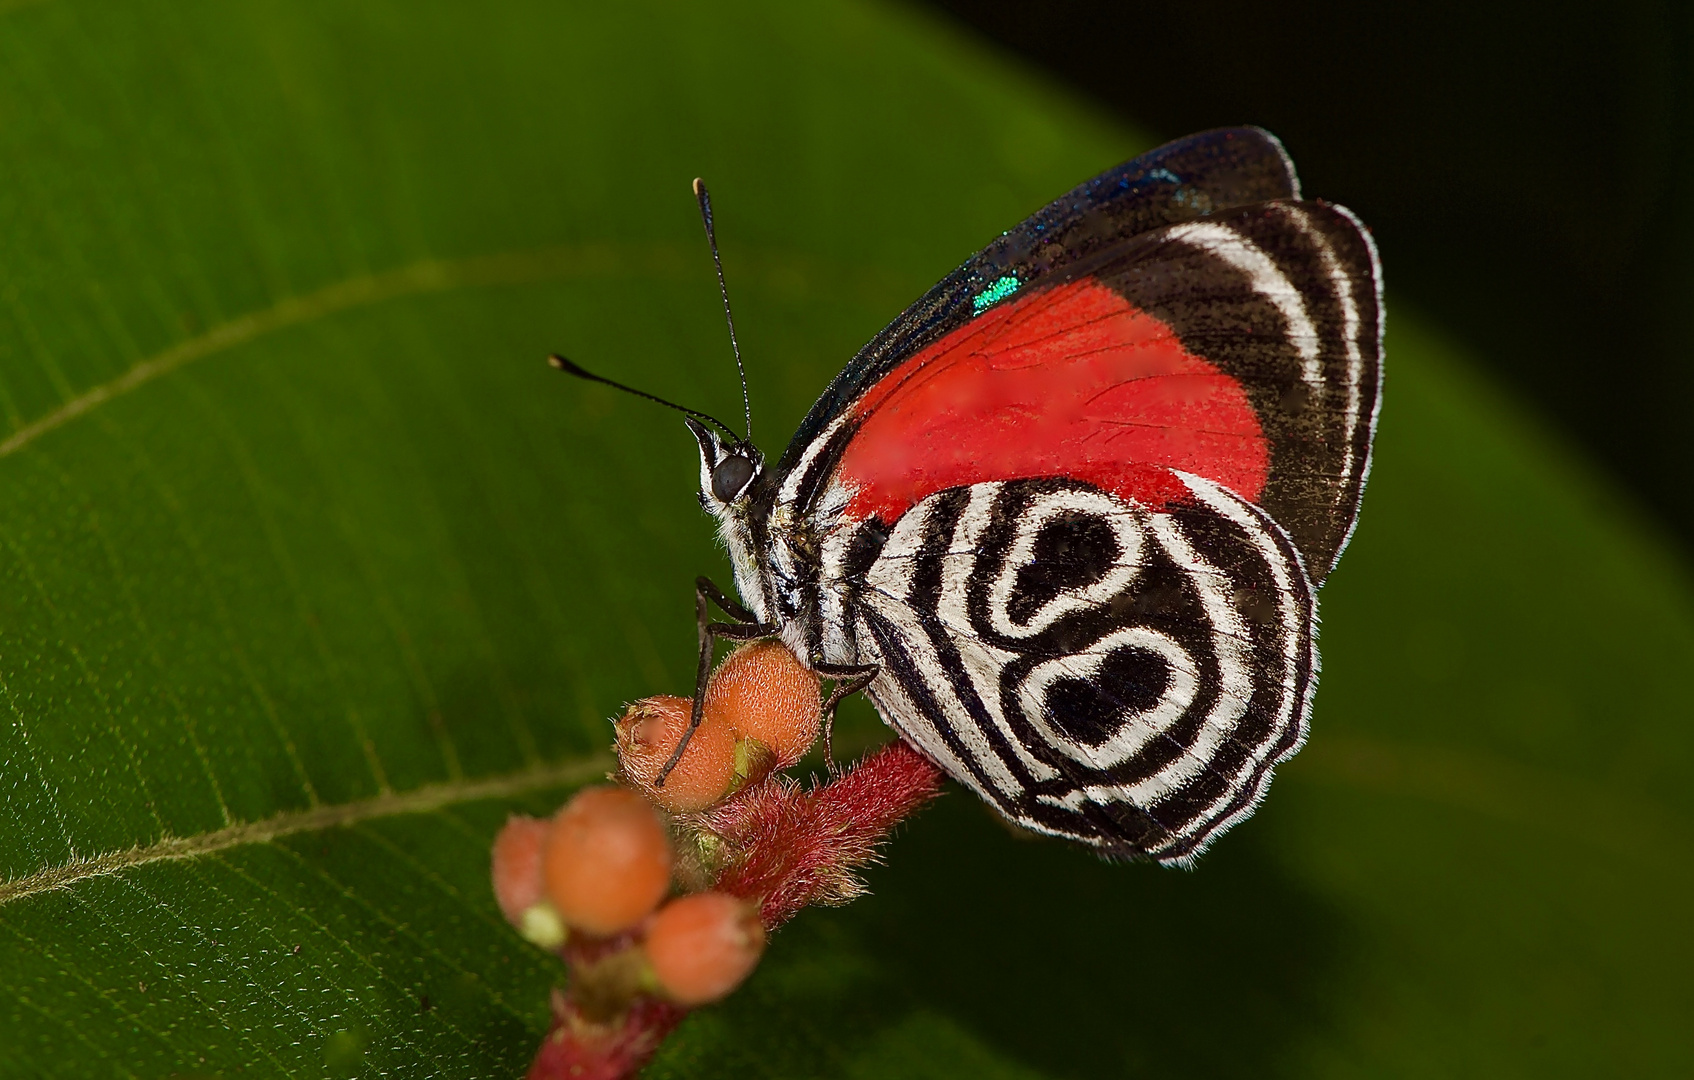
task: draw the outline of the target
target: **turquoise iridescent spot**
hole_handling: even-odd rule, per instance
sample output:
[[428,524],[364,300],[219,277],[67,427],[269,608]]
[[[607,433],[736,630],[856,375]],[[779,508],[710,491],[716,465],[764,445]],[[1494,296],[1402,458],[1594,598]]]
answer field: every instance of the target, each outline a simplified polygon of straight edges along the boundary
[[1006,275],[997,279],[983,291],[973,298],[973,314],[980,314],[988,308],[1016,292],[1022,284],[1015,275]]

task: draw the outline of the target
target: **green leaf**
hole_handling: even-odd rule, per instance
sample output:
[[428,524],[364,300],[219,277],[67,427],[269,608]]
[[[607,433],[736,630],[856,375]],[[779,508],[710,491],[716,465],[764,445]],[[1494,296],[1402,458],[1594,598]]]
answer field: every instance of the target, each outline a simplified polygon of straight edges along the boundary
[[[693,498],[694,449],[673,415],[546,370],[548,350],[695,406],[733,416],[739,397],[687,181],[708,175],[750,369],[758,440],[773,452],[838,365],[910,298],[1004,226],[1081,178],[1147,145],[905,10],[849,5],[606,5],[48,0],[0,5],[0,422],[0,982],[0,1076],[517,1076],[544,1029],[556,964],[504,927],[486,884],[487,841],[510,810],[544,811],[605,766],[606,717],[628,698],[684,688],[691,663],[693,574],[726,572]],[[652,1076],[1685,1075],[1694,952],[1687,921],[1694,767],[1694,602],[1686,570],[1607,487],[1471,372],[1452,347],[1391,303],[1390,371],[1379,461],[1357,540],[1324,594],[1326,671],[1312,739],[1260,811],[1190,874],[1101,864],[1080,851],[1014,839],[958,792],[905,831],[867,901],[797,920],[744,992],[689,1019],[650,1071]]]

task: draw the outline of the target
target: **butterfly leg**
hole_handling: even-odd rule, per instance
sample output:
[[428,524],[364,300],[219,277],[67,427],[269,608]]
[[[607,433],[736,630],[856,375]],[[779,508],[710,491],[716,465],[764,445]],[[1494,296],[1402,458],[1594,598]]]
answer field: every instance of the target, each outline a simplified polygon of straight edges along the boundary
[[[699,649],[696,682],[689,723],[671,756],[655,778],[654,785],[661,788],[685,752],[693,735],[703,721],[703,703],[711,668],[715,643],[719,640],[746,641],[776,635],[778,627],[759,623],[753,614],[731,599],[708,578],[701,576],[696,581],[696,605]],[[715,623],[710,621],[710,607],[714,604],[737,623]]]
[[700,576],[696,578],[697,611],[701,627],[705,626],[708,600],[733,619],[740,623],[757,623],[757,619],[751,612],[735,601],[731,599],[707,577]]
[[842,665],[814,662],[811,666],[819,675],[832,680],[835,684],[823,707],[823,731],[826,749],[826,762],[833,763],[833,751],[832,740],[834,720],[839,703],[849,695],[862,691],[881,673],[881,667],[875,664],[859,665]]

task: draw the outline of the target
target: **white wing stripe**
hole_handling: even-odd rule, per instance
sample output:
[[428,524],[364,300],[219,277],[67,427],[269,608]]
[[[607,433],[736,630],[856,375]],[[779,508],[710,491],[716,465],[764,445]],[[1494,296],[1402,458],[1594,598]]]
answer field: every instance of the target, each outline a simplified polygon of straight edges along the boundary
[[[1249,537],[1269,569],[1276,589],[1283,653],[1283,666],[1277,714],[1265,740],[1251,752],[1236,773],[1237,784],[1248,781],[1255,771],[1262,771],[1258,792],[1244,802],[1242,811],[1213,827],[1224,828],[1252,812],[1271,776],[1264,762],[1278,734],[1286,730],[1291,722],[1298,728],[1294,745],[1278,759],[1286,760],[1303,744],[1305,737],[1304,717],[1294,715],[1304,704],[1300,692],[1301,651],[1306,638],[1301,631],[1302,612],[1294,598],[1299,594],[1289,573],[1288,559],[1294,559],[1293,568],[1299,573],[1298,552],[1290,542],[1287,556],[1264,535],[1266,526],[1251,515],[1237,500],[1223,493],[1217,485],[1200,477],[1178,471],[1178,475],[1202,503],[1238,526]],[[1212,803],[1195,823],[1208,820],[1239,795],[1234,786]],[[1193,833],[1194,825],[1184,832]]]
[[1170,239],[1197,247],[1214,255],[1247,275],[1254,290],[1277,308],[1287,323],[1289,338],[1303,362],[1302,378],[1313,391],[1321,393],[1325,385],[1319,357],[1318,336],[1308,314],[1301,294],[1267,254],[1244,235],[1220,223],[1198,221],[1172,227],[1167,234]]
[[799,487],[805,481],[818,457],[830,444],[841,428],[850,418],[850,413],[844,412],[833,421],[807,446],[800,459],[788,473],[778,494],[777,502],[784,505],[792,505],[799,498]]
[[[970,788],[986,801],[996,802],[995,797],[978,782],[973,772],[953,753],[942,735],[909,698],[901,684],[886,671],[869,686],[868,692],[881,715],[886,718],[897,718],[900,722],[890,722],[893,727],[952,777]],[[866,662],[887,666],[887,660],[878,650],[875,638],[865,620],[860,618],[858,628],[858,638],[861,643],[861,658]]]
[[941,585],[937,614],[951,638],[973,691],[1003,740],[1022,766],[1037,779],[1055,779],[1059,771],[1036,757],[1013,732],[1006,719],[1000,702],[999,674],[1016,655],[976,639],[971,630],[968,587],[977,562],[977,552],[987,527],[992,523],[994,508],[1003,487],[999,482],[971,486],[968,502],[956,523],[947,552],[942,556]]
[[1281,208],[1318,250],[1320,261],[1334,289],[1343,319],[1343,338],[1347,363],[1346,386],[1347,402],[1343,424],[1343,459],[1340,473],[1341,477],[1352,477],[1355,453],[1354,442],[1360,417],[1363,364],[1360,336],[1362,322],[1350,275],[1340,263],[1329,240],[1313,225],[1308,214],[1299,205],[1287,204]]
[[[1048,629],[1065,616],[1104,603],[1131,585],[1140,567],[1143,541],[1141,525],[1123,503],[1104,492],[1073,489],[1041,494],[1018,517],[1017,530],[998,576],[991,586],[987,603],[992,629],[1011,638],[1030,638]],[[1078,514],[1106,521],[1112,530],[1119,548],[1115,564],[1099,579],[1079,589],[1061,591],[1022,622],[1015,621],[1008,608],[1020,571],[1036,561],[1035,545],[1044,526],[1064,514]]]
[[972,759],[1005,798],[1014,799],[1024,794],[1024,788],[997,753],[986,736],[956,696],[942,664],[915,611],[904,603],[890,602],[872,593],[868,606],[897,629],[902,643],[925,686],[942,711],[941,719],[969,753]]

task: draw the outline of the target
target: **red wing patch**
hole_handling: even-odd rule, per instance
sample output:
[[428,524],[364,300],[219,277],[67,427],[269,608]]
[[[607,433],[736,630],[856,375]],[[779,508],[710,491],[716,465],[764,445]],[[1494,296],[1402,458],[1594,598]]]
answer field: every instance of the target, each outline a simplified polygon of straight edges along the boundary
[[1145,505],[1160,506],[1187,491],[1166,469],[1195,473],[1257,502],[1269,469],[1269,443],[1241,385],[1204,359],[1186,351],[1170,327],[1092,279],[1082,279],[1003,303],[920,352],[880,379],[852,409],[859,425],[839,464],[838,475],[857,490],[847,512],[895,521],[915,502],[950,486],[1058,475],[1084,481]]

